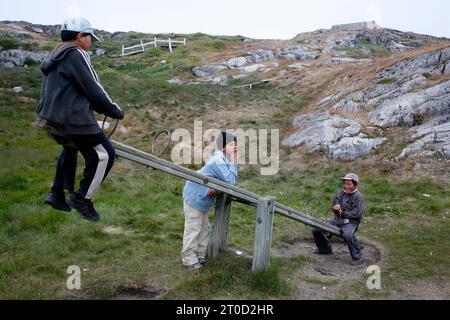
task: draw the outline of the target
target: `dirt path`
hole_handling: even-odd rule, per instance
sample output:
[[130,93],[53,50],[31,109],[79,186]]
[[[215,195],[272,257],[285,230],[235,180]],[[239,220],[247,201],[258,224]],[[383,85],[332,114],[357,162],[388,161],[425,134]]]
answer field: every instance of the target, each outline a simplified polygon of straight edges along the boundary
[[116,292],[114,296],[111,300],[151,300],[155,299],[162,294],[165,293],[165,289],[164,289],[157,285],[145,285],[140,287],[127,287],[119,288]]
[[312,238],[308,237],[296,238],[285,242],[286,245],[281,248],[273,248],[272,255],[279,257],[290,257],[301,256],[308,257],[312,261],[301,265],[296,276],[298,292],[295,299],[339,299],[339,291],[350,285],[359,283],[364,286],[367,276],[366,270],[369,265],[378,265],[381,269],[385,262],[385,257],[384,250],[381,245],[362,237],[359,237],[360,244],[364,247],[365,262],[359,266],[350,266],[351,259],[346,244],[338,239],[332,241],[333,251],[333,255],[316,255],[312,253],[315,246]]
[[[298,289],[294,299],[305,300],[336,299],[364,299],[368,298],[379,299],[412,300],[450,300],[450,281],[443,279],[439,280],[433,279],[413,279],[407,283],[403,282],[398,282],[395,289],[388,290],[383,288],[372,296],[360,296],[360,292],[369,292],[366,288],[366,280],[369,276],[366,272],[368,266],[377,265],[383,270],[388,264],[386,252],[380,244],[363,237],[357,237],[364,248],[365,262],[362,266],[350,266],[351,259],[346,245],[339,239],[332,240],[333,254],[324,256],[311,253],[315,247],[312,237],[297,238],[285,242],[285,247],[272,249],[272,255],[280,257],[288,257],[303,256],[309,258],[310,262],[301,265],[295,277]],[[352,294],[352,288],[356,290]]]

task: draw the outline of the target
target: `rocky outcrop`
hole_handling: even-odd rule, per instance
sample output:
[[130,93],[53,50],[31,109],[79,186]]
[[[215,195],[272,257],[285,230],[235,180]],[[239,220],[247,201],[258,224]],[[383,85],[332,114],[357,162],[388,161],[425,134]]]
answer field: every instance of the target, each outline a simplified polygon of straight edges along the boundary
[[239,68],[239,71],[243,73],[252,73],[264,68],[268,67],[267,66],[263,64],[255,64],[248,66]]
[[22,50],[7,50],[9,51],[4,51],[0,53],[0,66],[11,68],[17,67],[21,67],[25,66],[26,62],[29,61],[33,63],[41,63],[47,56],[49,52],[33,52]]
[[94,53],[96,57],[97,56],[105,56],[107,54],[107,50],[103,49],[96,49]]
[[360,134],[355,137],[344,137],[339,141],[329,146],[328,156],[332,159],[349,161],[357,159],[365,155],[369,154],[386,140],[385,138],[368,138],[365,134]]
[[329,61],[325,63],[328,64],[336,64],[353,63],[360,63],[369,62],[372,60],[368,59],[360,59],[341,57],[336,57],[334,58],[333,58]]
[[[440,83],[432,75],[441,76],[450,72],[447,66],[450,62],[450,47],[422,54],[412,58],[404,59],[381,71],[376,79],[370,82],[367,89],[355,92],[352,87],[322,99],[318,104],[322,107],[334,104],[334,109],[349,112],[366,112],[367,117],[371,123],[384,128],[402,126],[410,127],[411,143],[403,149],[401,153],[396,159],[400,159],[410,156],[424,156],[437,155],[448,158],[450,147],[450,82],[445,76]],[[348,144],[345,138],[336,147],[341,149],[346,148]],[[424,124],[424,119],[430,119]]]
[[331,115],[328,113],[320,113],[322,114],[303,115],[295,119],[293,123],[294,127],[298,128],[297,131],[282,142],[284,146],[292,147],[303,146],[312,151],[319,151],[326,152],[330,159],[341,160],[354,160],[371,153],[376,147],[383,143],[385,139],[381,138],[369,138],[361,132],[361,126],[358,122],[351,120]]
[[33,24],[28,22],[20,21],[0,21],[0,36],[6,36],[11,37],[20,41],[32,39],[37,37],[38,38],[44,35],[46,36],[55,35],[60,33],[60,25],[45,25]]
[[167,83],[171,84],[180,85],[184,84],[183,80],[179,79],[181,78],[176,77],[174,78],[173,78],[169,80],[167,80]]
[[450,73],[450,70],[446,67],[450,61],[450,47],[449,47],[423,54],[409,59],[405,59],[380,72],[379,77],[382,79],[390,78],[403,79],[415,74],[439,74]]
[[243,57],[235,57],[227,60],[226,65],[230,68],[238,68],[243,66],[247,64],[248,64],[248,62],[247,58]]
[[412,136],[412,143],[405,147],[397,159],[401,159],[410,156],[430,156],[437,155],[444,158],[450,159],[450,116],[443,116],[432,120],[422,125],[410,129]]
[[214,74],[218,73],[227,69],[225,66],[217,65],[206,65],[198,67],[192,69],[192,74],[199,77],[209,77],[213,75]]
[[305,63],[295,63],[288,66],[288,67],[293,69],[297,69],[301,70],[302,69],[311,67],[311,64]]
[[354,34],[329,34],[324,40],[324,47],[323,52],[327,53],[331,53],[338,48],[341,49],[340,51],[345,48],[352,48],[356,46],[354,45],[357,45],[356,39],[356,35]]
[[[267,68],[267,66],[258,62],[268,61],[274,59],[274,55],[271,51],[265,50],[259,50],[246,57],[235,57],[228,59],[224,64],[227,66],[219,65],[206,65],[198,67],[192,69],[192,74],[198,77],[208,78],[213,82],[222,85],[226,85],[229,81],[228,77],[223,76],[221,77],[214,77],[212,76],[223,71],[228,68],[233,69],[238,69],[242,73],[252,73],[257,71],[261,69]],[[248,65],[249,63],[253,63],[252,65]]]
[[323,52],[332,53],[333,50],[347,48],[353,48],[357,47],[364,54],[368,54],[374,49],[369,46],[374,46],[383,47],[394,53],[398,53],[422,47],[424,44],[424,40],[437,41],[437,38],[411,33],[407,33],[389,29],[383,29],[379,30],[362,30],[358,32],[325,33],[324,48]]
[[256,64],[274,59],[274,55],[271,51],[265,50],[259,50],[257,51],[246,58],[247,62]]
[[[321,105],[334,104],[334,108],[343,110],[348,112],[369,110],[375,108],[379,108],[384,105],[383,110],[389,104],[395,103],[395,99],[401,100],[401,107],[406,109],[409,104],[405,105],[401,97],[402,95],[408,102],[411,98],[432,94],[435,98],[440,96],[439,92],[432,92],[436,89],[430,89],[431,92],[426,91],[417,93],[422,88],[426,88],[427,78],[433,74],[437,75],[441,74],[450,73],[446,66],[450,63],[450,48],[446,48],[403,60],[380,72],[377,78],[370,83],[367,89],[360,91],[356,91],[351,87],[344,91],[339,92],[331,96],[327,99],[322,100]],[[371,114],[373,120],[374,118],[374,123],[383,123],[375,114]],[[440,104],[439,99],[435,103]],[[410,94],[410,96],[404,96]]]
[[313,60],[319,58],[320,55],[318,51],[314,51],[309,47],[302,45],[291,45],[286,48],[282,49],[278,49],[276,56],[276,57],[280,59],[295,60]]
[[217,77],[213,77],[206,79],[209,81],[214,84],[216,84],[224,86],[229,84],[229,78],[226,76],[221,76]]
[[384,127],[403,126],[405,125],[411,127],[414,123],[414,117],[420,115],[439,115],[450,114],[450,80],[449,80],[429,88],[405,94],[391,100],[392,99],[387,100],[377,108],[368,114],[370,121],[374,124]]
[[[213,76],[200,79],[202,80],[191,81],[185,84],[190,85],[200,85],[211,84],[224,86],[229,84],[230,80],[229,76],[224,75],[222,76],[216,76],[218,77]],[[169,80],[171,84],[176,84],[181,85],[186,83],[180,79],[175,78],[170,80]]]
[[233,69],[242,67],[248,64],[259,64],[262,62],[273,60],[275,56],[274,55],[272,51],[260,49],[246,57],[235,57],[228,59],[225,63],[228,67]]
[[383,46],[395,53],[402,52],[406,50],[414,49],[419,48],[423,46],[425,40],[434,41],[438,40],[436,38],[417,34],[410,32],[402,32],[397,30],[387,29],[372,31],[365,31],[358,34],[356,38],[357,42],[367,42],[370,44],[376,45]]

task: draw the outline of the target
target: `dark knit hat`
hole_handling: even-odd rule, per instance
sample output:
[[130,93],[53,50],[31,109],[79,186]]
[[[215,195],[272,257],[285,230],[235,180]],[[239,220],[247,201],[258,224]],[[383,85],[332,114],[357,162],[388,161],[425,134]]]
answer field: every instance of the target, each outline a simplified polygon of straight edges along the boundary
[[225,132],[220,132],[222,133],[218,136],[216,145],[217,145],[218,150],[222,150],[228,144],[234,141],[235,142],[237,143],[237,140],[235,136],[229,133]]

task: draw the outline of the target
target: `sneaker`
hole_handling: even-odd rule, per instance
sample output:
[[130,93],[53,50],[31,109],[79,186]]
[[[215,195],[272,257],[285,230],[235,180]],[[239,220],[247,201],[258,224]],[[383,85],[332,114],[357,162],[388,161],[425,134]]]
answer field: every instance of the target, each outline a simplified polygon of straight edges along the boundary
[[65,197],[64,193],[57,193],[53,191],[49,193],[44,202],[45,203],[49,205],[56,210],[70,212],[72,209],[68,204]]
[[187,266],[190,270],[198,270],[202,268],[202,264],[201,264],[197,262],[197,263],[192,264]]
[[353,260],[351,263],[352,266],[358,266],[364,263],[364,257],[362,256],[361,258],[357,260]]
[[76,209],[82,218],[93,222],[97,222],[100,220],[100,216],[96,211],[91,200],[87,199],[77,199],[75,193],[71,194],[68,200],[69,205],[74,209]]
[[201,258],[203,257],[199,258],[198,259],[199,263],[202,265],[203,265],[207,264],[208,260],[205,258]]
[[332,250],[331,248],[327,251],[321,251],[317,249],[313,250],[313,254],[322,255],[328,255],[332,254]]

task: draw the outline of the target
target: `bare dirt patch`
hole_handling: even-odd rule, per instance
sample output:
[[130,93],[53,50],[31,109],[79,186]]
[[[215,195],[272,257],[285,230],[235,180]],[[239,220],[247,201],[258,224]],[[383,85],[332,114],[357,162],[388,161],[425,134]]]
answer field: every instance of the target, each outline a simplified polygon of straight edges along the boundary
[[443,281],[434,279],[423,279],[419,280],[413,280],[408,284],[403,285],[399,290],[392,291],[388,299],[403,300],[446,300],[450,299],[450,281],[446,280]]
[[105,233],[112,235],[128,235],[132,232],[122,229],[124,228],[113,226],[106,226],[101,230]]
[[162,294],[166,292],[166,290],[158,286],[154,285],[146,285],[148,286],[134,287],[122,287],[116,290],[116,292],[112,300],[153,300]]
[[362,246],[365,257],[365,262],[359,266],[350,266],[351,258],[348,251],[347,245],[340,239],[332,239],[333,254],[329,255],[316,255],[312,253],[315,247],[312,237],[300,237],[285,241],[284,247],[272,249],[272,254],[277,257],[289,257],[302,256],[307,257],[312,261],[305,265],[301,265],[296,276],[298,292],[295,299],[321,299],[340,298],[337,295],[344,286],[363,281],[367,275],[366,271],[368,266],[384,264],[385,257],[384,250],[382,246],[368,239],[361,237],[357,237]]

